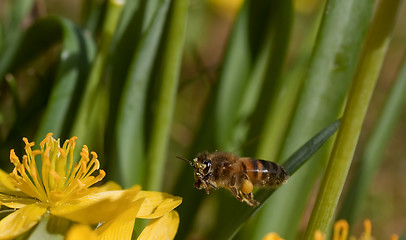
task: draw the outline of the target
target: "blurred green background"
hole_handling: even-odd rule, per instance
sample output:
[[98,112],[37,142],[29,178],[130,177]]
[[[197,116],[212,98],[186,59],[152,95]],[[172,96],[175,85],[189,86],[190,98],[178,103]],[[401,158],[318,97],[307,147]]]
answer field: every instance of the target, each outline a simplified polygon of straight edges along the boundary
[[[252,211],[238,202],[225,190],[216,191],[208,195],[193,188],[192,169],[174,156],[181,156],[191,159],[200,152],[220,150],[281,163],[315,134],[337,119],[350,108],[348,101],[352,86],[358,79],[367,78],[372,89],[376,85],[365,117],[360,109],[358,116],[347,115],[348,122],[358,119],[364,123],[345,186],[336,210],[338,217],[348,219],[354,233],[361,233],[363,219],[371,218],[375,239],[388,239],[392,233],[401,234],[406,231],[406,160],[406,115],[405,106],[406,64],[404,59],[406,47],[406,5],[397,0],[385,5],[379,1],[353,0],[341,4],[338,0],[253,1],[211,0],[136,1],[70,0],[0,0],[0,168],[10,172],[9,152],[12,147],[20,157],[23,153],[22,136],[38,143],[49,131],[62,140],[77,135],[79,146],[85,144],[98,153],[102,167],[107,173],[107,179],[116,181],[126,188],[139,183],[146,190],[163,191],[183,197],[183,202],[179,208],[180,222],[177,239],[221,239],[237,231],[239,226],[232,223],[242,212]],[[241,219],[245,224],[234,238],[239,239],[261,239],[267,232],[276,231],[286,239],[301,239],[304,235],[311,215],[318,212],[313,207],[334,146],[333,139],[283,187],[277,190],[251,220]],[[338,170],[341,181],[346,179],[348,169]],[[373,93],[352,90],[354,96]],[[373,61],[362,73],[362,63]],[[356,142],[358,135],[355,129],[351,139]]]

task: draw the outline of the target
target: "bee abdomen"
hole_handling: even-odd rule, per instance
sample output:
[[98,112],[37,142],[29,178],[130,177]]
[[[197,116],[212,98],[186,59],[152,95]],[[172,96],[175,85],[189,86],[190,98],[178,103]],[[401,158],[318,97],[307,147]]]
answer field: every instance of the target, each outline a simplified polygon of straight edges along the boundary
[[281,185],[286,182],[289,177],[289,175],[285,169],[281,166],[273,162],[269,161],[255,159],[249,158],[241,158],[242,162],[242,169],[249,179],[254,185],[259,186],[275,188]]

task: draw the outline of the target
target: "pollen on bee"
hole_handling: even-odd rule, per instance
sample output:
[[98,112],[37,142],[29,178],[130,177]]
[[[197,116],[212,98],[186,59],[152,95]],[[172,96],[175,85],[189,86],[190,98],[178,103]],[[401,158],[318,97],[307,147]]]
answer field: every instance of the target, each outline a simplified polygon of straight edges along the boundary
[[245,194],[248,194],[252,192],[253,188],[253,184],[247,179],[245,179],[242,183],[241,191]]

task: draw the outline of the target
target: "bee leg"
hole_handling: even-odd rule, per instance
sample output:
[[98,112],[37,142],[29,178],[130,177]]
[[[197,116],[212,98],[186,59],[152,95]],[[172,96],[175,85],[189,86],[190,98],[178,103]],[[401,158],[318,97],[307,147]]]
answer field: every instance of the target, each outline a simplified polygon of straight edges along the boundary
[[208,183],[212,188],[217,189],[219,188],[211,183]]
[[235,186],[234,186],[230,188],[230,190],[234,197],[241,202],[243,202],[243,199],[240,197],[239,192]]
[[209,173],[204,176],[202,180],[205,181],[207,181],[208,180],[211,175],[212,177],[212,173],[211,172]]
[[252,192],[250,193],[242,193],[242,197],[243,201],[247,203],[249,205],[253,207],[257,207],[260,203],[253,198],[253,194]]

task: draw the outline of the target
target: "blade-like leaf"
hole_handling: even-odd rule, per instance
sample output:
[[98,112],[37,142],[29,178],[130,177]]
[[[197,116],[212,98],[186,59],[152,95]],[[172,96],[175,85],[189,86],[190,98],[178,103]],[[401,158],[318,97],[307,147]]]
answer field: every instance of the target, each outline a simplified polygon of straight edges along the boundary
[[147,186],[147,190],[159,190],[162,188],[165,166],[165,161],[167,154],[169,143],[169,138],[173,115],[175,107],[177,89],[179,78],[184,40],[185,36],[187,14],[189,1],[181,0],[174,0],[171,5],[167,33],[163,48],[162,71],[159,75],[160,83],[158,97],[156,104],[156,110],[154,114],[147,155],[147,160],[149,164]]
[[51,93],[46,110],[44,114],[36,136],[36,141],[39,142],[48,132],[52,132],[59,137],[67,137],[68,131],[72,124],[73,118],[70,111],[77,105],[80,98],[77,94],[81,92],[81,88],[78,88],[78,84],[84,85],[90,63],[94,56],[95,45],[89,37],[81,31],[69,20],[58,17],[50,17],[37,23],[36,27],[40,27],[46,29],[51,32],[59,31],[62,33],[60,37],[63,46],[61,51],[59,63],[54,86]]
[[[40,54],[51,47],[56,43],[61,41],[62,45],[59,62],[53,88],[43,117],[37,132],[36,141],[42,139],[48,132],[52,132],[62,138],[72,123],[72,118],[70,112],[77,101],[77,86],[78,82],[83,81],[86,76],[88,67],[94,51],[94,45],[90,38],[76,27],[71,21],[60,17],[48,17],[38,21],[25,31],[21,39],[14,44],[17,50],[9,53],[10,62],[7,71],[13,71],[20,68]],[[45,34],[48,37],[44,38]]]
[[145,109],[147,102],[147,89],[157,52],[169,6],[169,2],[167,2],[157,11],[153,20],[143,36],[137,49],[128,72],[127,78],[122,92],[121,99],[118,110],[118,114],[116,122],[116,134],[115,138],[116,146],[116,156],[118,167],[120,173],[119,177],[124,187],[129,187],[135,184],[143,184],[145,169]]
[[23,20],[32,8],[34,1],[32,0],[17,0],[10,2],[2,2],[2,13],[5,20],[1,25],[0,29],[1,31],[0,38],[0,84],[3,80],[3,77],[10,65],[13,59],[14,55],[18,49],[19,44],[18,43],[21,38],[23,28],[22,28],[21,24]]
[[81,146],[85,143],[96,148],[102,148],[104,141],[104,130],[105,132],[108,113],[109,89],[109,85],[105,80],[105,76],[111,60],[109,59],[111,47],[112,39],[124,5],[124,1],[109,0],[105,20],[103,26],[101,41],[99,45],[98,52],[92,64],[86,84],[83,88],[83,97],[78,107],[73,126],[71,129],[71,134],[78,137],[77,145]]

